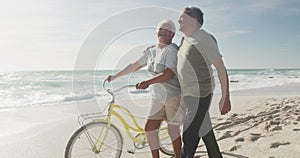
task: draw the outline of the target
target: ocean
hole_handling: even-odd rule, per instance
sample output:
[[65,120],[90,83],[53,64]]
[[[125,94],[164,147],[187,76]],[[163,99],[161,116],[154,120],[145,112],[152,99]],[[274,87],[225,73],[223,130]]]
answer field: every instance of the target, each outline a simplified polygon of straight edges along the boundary
[[[116,71],[108,70],[96,71],[30,71],[8,72],[0,72],[0,110],[10,110],[38,106],[49,106],[56,104],[70,103],[76,101],[88,101],[100,99],[108,99],[111,97],[102,88],[102,82],[108,75],[118,72]],[[228,73],[230,81],[230,91],[248,90],[252,89],[284,85],[287,84],[300,84],[300,69],[229,69]],[[149,74],[144,70],[140,71],[118,79],[107,85],[113,89],[129,84],[133,85],[148,78]],[[150,90],[137,90],[131,88],[125,93],[130,92],[131,97],[140,98],[145,98],[150,96]],[[216,72],[214,73],[216,84],[215,93],[220,93],[220,88]],[[122,95],[121,91],[118,95]]]

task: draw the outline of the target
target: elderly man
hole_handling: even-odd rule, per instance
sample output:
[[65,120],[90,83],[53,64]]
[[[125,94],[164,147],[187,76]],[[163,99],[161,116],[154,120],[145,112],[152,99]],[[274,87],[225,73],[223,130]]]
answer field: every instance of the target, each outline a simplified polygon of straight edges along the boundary
[[202,137],[207,149],[209,157],[217,158],[222,157],[212,129],[208,112],[214,88],[214,82],[212,65],[216,68],[221,85],[222,97],[219,106],[221,114],[225,114],[229,112],[231,108],[229,93],[228,75],[221,56],[219,52],[216,39],[210,34],[201,28],[203,24],[203,13],[198,7],[186,7],[178,20],[180,26],[179,30],[184,33],[185,36],[178,51],[178,59],[177,70],[183,96],[183,100],[187,108],[187,115],[184,124],[183,141],[184,145],[182,151],[182,158],[193,158],[201,137]]

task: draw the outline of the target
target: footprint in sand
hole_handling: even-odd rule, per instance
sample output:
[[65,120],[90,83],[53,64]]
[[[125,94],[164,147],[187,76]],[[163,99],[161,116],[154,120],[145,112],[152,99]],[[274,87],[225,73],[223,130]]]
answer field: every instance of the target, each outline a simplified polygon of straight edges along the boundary
[[282,130],[282,126],[277,126],[273,128],[269,131],[273,131]]
[[234,132],[232,136],[236,136],[240,134],[242,132],[239,130],[235,132]]
[[230,116],[233,117],[239,116],[237,115],[239,114],[234,113]]
[[300,116],[298,116],[298,119],[297,117],[296,121],[300,121]]
[[281,122],[277,120],[273,121],[270,121],[266,123],[268,125],[265,126],[265,130],[273,132],[273,131],[282,130],[282,126],[278,126],[281,124],[289,124],[285,121],[281,121]]
[[272,125],[279,125],[281,123],[278,121],[270,121],[269,124]]
[[269,128],[272,126],[268,124],[265,126],[265,130],[269,131]]
[[264,136],[260,136],[262,135],[259,133],[250,133],[251,137],[250,136],[250,141],[255,141]]
[[277,148],[282,145],[289,145],[292,143],[288,142],[279,143],[281,142],[274,142],[276,143],[272,143],[270,146],[270,148]]
[[225,139],[233,136],[231,135],[232,131],[231,131],[227,131],[222,135],[224,136],[222,136],[216,140],[219,141],[223,139]]
[[238,148],[242,146],[240,145],[236,145],[232,147],[231,147],[229,151],[234,151],[238,149]]
[[273,120],[277,121],[280,121],[282,119],[278,117]]
[[287,105],[281,109],[284,111],[286,111],[292,108],[292,106],[291,105]]
[[250,135],[255,136],[261,136],[261,134],[259,133],[250,133]]
[[246,140],[243,138],[239,138],[235,139],[235,142],[244,142]]
[[300,129],[293,129],[293,131],[300,131]]
[[250,139],[251,141],[255,141],[259,139],[261,137],[259,136],[251,136]]

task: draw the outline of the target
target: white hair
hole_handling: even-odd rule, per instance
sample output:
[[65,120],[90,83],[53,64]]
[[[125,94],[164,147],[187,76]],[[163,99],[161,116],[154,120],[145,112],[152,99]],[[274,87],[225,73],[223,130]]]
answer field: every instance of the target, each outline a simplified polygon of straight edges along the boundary
[[173,22],[170,20],[164,20],[160,22],[157,26],[157,28],[161,28],[166,29],[170,31],[175,32],[176,28],[174,22]]

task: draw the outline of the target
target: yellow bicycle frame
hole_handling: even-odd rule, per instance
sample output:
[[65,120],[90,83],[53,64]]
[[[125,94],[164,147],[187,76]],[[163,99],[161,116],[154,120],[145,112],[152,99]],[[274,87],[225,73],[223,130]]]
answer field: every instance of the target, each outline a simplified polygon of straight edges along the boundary
[[[98,144],[99,143],[103,133],[104,131],[104,135],[103,139],[105,140],[107,136],[108,132],[111,127],[112,126],[117,127],[111,121],[111,116],[114,116],[120,121],[124,128],[127,134],[133,142],[140,144],[147,142],[146,137],[146,133],[144,129],[139,126],[136,119],[132,113],[125,107],[120,105],[115,104],[114,100],[114,96],[112,92],[107,89],[106,90],[107,92],[112,95],[113,98],[108,105],[108,113],[105,118],[106,119],[97,119],[93,121],[96,122],[103,122],[107,124],[107,127],[103,128],[100,133],[97,139],[94,147],[96,147],[99,145],[99,147],[97,151],[101,151],[102,146],[104,141],[101,141],[101,144]],[[120,110],[126,113],[131,119],[134,124],[134,126],[129,125],[122,115],[121,115],[115,110]],[[160,130],[164,130],[166,132],[160,133],[160,140],[164,140],[168,139],[168,137],[167,126],[160,128]],[[138,134],[134,137],[131,133],[131,131],[133,131],[137,133]],[[145,136],[143,137],[136,137],[136,136],[140,134]],[[105,80],[103,84],[104,90],[105,88]],[[122,140],[123,138],[121,134]],[[108,129],[105,131],[103,130]]]
[[[132,135],[130,131],[133,131],[137,133],[138,134],[145,134],[145,130],[139,126],[139,125],[136,120],[136,119],[132,113],[126,108],[123,106],[118,105],[113,102],[111,102],[109,106],[108,114],[107,115],[105,118],[106,119],[98,119],[93,121],[96,122],[103,122],[107,123],[107,125],[106,129],[109,129],[112,124],[111,120],[111,116],[114,116],[120,121],[124,128],[127,134],[133,142],[140,143],[142,143],[146,141],[141,139],[140,139]],[[98,137],[95,143],[95,147],[99,145],[98,150],[100,151],[101,147],[102,149],[103,143],[105,141],[100,141],[101,138],[106,139],[106,137],[108,133],[109,130],[106,130],[103,137],[102,136],[105,129],[103,127],[100,132]],[[119,109],[126,113],[130,117],[134,124],[134,126],[129,125],[126,121],[116,110],[117,109]],[[101,144],[97,144],[100,142],[101,142]],[[115,127],[117,127],[116,125]],[[123,137],[122,138],[123,140]]]

